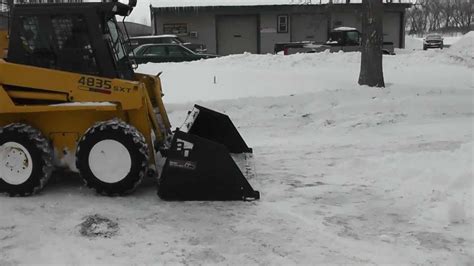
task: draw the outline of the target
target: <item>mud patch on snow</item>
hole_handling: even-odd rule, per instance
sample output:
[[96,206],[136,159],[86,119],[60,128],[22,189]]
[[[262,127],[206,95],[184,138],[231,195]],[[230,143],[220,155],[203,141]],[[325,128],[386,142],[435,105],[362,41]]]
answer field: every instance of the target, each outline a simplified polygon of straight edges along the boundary
[[118,233],[119,229],[118,223],[113,221],[106,217],[102,216],[98,214],[95,214],[90,216],[84,217],[84,221],[79,225],[80,229],[79,231],[81,235],[86,237],[93,238],[99,237],[106,238],[110,238],[114,236]]
[[420,245],[426,248],[431,249],[442,249],[452,251],[456,246],[461,245],[466,241],[463,238],[449,239],[441,233],[435,232],[412,232],[411,234],[419,241]]
[[308,183],[304,183],[298,180],[292,180],[288,182],[288,185],[292,187],[293,188],[308,188],[322,186],[328,185],[325,183],[320,181]]
[[353,225],[351,225],[351,221],[353,221],[366,222],[367,220],[364,216],[336,215],[335,216],[325,217],[323,222],[326,226],[330,226],[335,225],[340,227],[340,229],[337,234],[341,237],[345,237],[352,238],[356,240],[360,240],[360,237],[358,233],[357,234],[357,229],[353,228]]
[[[5,227],[0,227],[0,241],[2,241],[10,239],[14,237],[15,235],[14,231],[16,227],[17,226],[3,226]],[[0,265],[2,265],[1,263]]]
[[191,264],[189,265],[194,265],[202,263],[207,264],[219,264],[225,261],[227,259],[221,255],[214,250],[209,248],[205,248],[196,251],[186,256],[186,262]]

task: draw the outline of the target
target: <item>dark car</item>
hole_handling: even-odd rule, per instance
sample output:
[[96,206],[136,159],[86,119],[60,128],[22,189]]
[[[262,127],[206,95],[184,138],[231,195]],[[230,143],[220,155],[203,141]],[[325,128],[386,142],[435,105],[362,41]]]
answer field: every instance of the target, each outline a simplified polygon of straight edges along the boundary
[[206,46],[203,44],[198,44],[187,42],[175,35],[156,35],[152,36],[131,37],[129,40],[129,51],[130,51],[141,45],[146,44],[180,44],[197,53],[203,53],[207,52]]
[[426,37],[423,41],[423,50],[426,50],[430,48],[438,48],[443,49],[444,45],[444,40],[441,35],[436,34],[432,34],[427,36]]
[[203,59],[216,58],[218,55],[202,54],[196,53],[186,47],[179,44],[145,44],[134,49],[134,51],[128,56],[138,64],[142,64],[150,62],[154,63],[169,62],[180,62],[193,61]]

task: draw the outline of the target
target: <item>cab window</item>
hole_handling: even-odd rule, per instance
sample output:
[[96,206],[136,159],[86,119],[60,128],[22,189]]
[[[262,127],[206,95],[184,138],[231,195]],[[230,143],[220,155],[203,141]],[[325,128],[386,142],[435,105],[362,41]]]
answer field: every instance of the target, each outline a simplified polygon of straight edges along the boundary
[[27,64],[41,67],[52,68],[56,68],[57,58],[49,42],[48,37],[49,33],[47,25],[47,21],[48,17],[44,16],[43,17],[37,16],[33,16],[29,17],[20,17],[20,32],[19,32],[21,55],[22,59],[21,62]]
[[146,49],[143,54],[146,56],[166,56],[167,54],[166,47],[164,46],[153,46]]
[[347,32],[347,37],[346,44],[349,45],[358,45],[360,44],[359,39],[359,33],[355,31],[349,31],[351,32]]
[[54,36],[54,44],[58,51],[58,60],[59,68],[63,70],[93,75],[98,74],[99,72],[86,23],[85,22],[83,16],[75,15],[77,16],[53,16],[51,20]]

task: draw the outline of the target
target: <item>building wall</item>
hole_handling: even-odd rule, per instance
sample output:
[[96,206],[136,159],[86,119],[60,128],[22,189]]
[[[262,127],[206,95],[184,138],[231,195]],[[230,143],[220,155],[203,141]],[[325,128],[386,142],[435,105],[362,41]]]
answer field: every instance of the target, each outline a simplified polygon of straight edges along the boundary
[[[286,13],[277,11],[265,11],[260,14],[260,39],[261,37],[260,44],[260,52],[264,54],[269,53],[274,53],[274,47],[275,43],[284,42],[290,42],[291,38],[291,26],[289,28],[287,33],[278,33],[277,28],[277,21],[278,15],[287,15]],[[289,24],[291,25],[291,18]]]
[[[198,33],[198,37],[196,38],[192,37],[188,34],[180,36],[184,40],[195,43],[201,43],[206,45],[209,53],[217,53],[216,18],[218,16],[230,15],[226,12],[217,12],[213,13],[207,12],[200,12],[195,14],[191,13],[186,13],[171,15],[155,15],[154,21],[155,35],[164,34],[163,27],[164,24],[182,23],[188,23],[188,33],[194,31]],[[277,33],[277,16],[285,13],[284,12],[274,11],[264,11],[259,14],[260,46],[260,53],[273,53],[274,49],[274,44],[278,42],[287,42],[291,41],[290,30],[286,33]],[[243,15],[247,13],[236,12],[231,15]]]
[[[305,41],[323,42],[327,40],[328,31],[333,28],[341,26],[353,27],[361,31],[362,19],[360,5],[340,5],[330,10],[320,6],[309,6],[293,5],[295,6],[243,7],[237,7],[193,9],[172,9],[154,10],[153,23],[155,34],[163,34],[163,25],[169,23],[188,23],[188,33],[181,36],[185,40],[195,43],[201,43],[206,45],[209,53],[217,53],[216,17],[231,15],[258,15],[259,47],[261,53],[273,53],[275,43]],[[402,5],[387,6],[384,21],[385,41],[392,41],[396,47],[404,47],[404,21],[402,21],[406,6]],[[288,33],[277,33],[277,19],[278,15],[289,15],[289,21]],[[192,37],[188,34],[193,31],[197,32],[197,37]]]
[[[179,36],[186,41],[196,43],[205,44],[207,47],[209,53],[217,53],[216,40],[216,28],[215,15],[211,13],[196,13],[194,14],[179,14],[168,16],[163,16],[155,17],[154,22],[155,31],[154,31],[156,35],[164,34],[164,24],[186,23],[188,26],[188,34],[184,35]],[[197,37],[191,37],[189,34],[191,32],[197,32]]]
[[[146,25],[130,22],[125,22],[126,27],[127,31],[130,36],[131,37],[144,36],[151,35],[152,33],[152,27]],[[124,27],[122,22],[119,22],[118,24],[120,28],[124,31]]]
[[331,18],[331,29],[336,28],[341,26],[352,27],[357,29],[361,32],[362,24],[362,19],[361,14],[359,10],[354,10],[350,11],[346,11],[340,12],[342,11],[332,13]]
[[327,41],[328,37],[328,18],[327,14],[323,13],[316,13],[293,13],[291,17],[291,23],[292,21],[291,30],[291,42],[312,41],[320,43]]
[[392,42],[394,43],[394,47],[403,48],[403,47],[400,41],[401,33],[400,31],[402,30],[400,24],[401,26],[401,17],[402,13],[400,12],[385,12],[384,17],[384,21],[383,25],[384,31],[384,41]]
[[[402,23],[401,25],[401,17],[403,13],[402,11],[386,11],[384,15],[383,27],[384,29],[384,41],[394,43],[394,47],[401,48],[403,47],[400,41]],[[332,14],[331,19],[331,28],[335,28],[339,26],[344,26],[356,28],[357,30],[362,31],[362,16],[360,11],[347,11],[345,12],[336,12]]]

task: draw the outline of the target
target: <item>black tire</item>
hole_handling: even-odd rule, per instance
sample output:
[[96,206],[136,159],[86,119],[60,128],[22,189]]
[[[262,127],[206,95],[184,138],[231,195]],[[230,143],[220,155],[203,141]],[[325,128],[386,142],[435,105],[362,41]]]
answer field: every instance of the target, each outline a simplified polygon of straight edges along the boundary
[[[86,132],[79,142],[76,153],[76,166],[87,187],[95,189],[97,193],[108,196],[120,196],[128,194],[134,191],[138,186],[147,173],[148,165],[148,146],[143,136],[137,129],[126,123],[117,119],[97,123]],[[92,166],[89,161],[93,159],[91,152],[98,143],[104,143],[104,141],[111,141],[120,143],[128,154],[121,154],[129,160],[130,168],[123,173],[124,177],[120,177],[116,180],[110,181],[105,178],[99,174],[94,174],[94,162]],[[111,161],[112,166],[121,167],[120,161]],[[107,154],[102,149],[101,154]]]
[[[29,196],[40,192],[48,182],[51,176],[53,169],[53,151],[50,142],[44,137],[40,131],[29,125],[18,123],[14,123],[6,126],[0,129],[0,192],[5,193],[11,196]],[[15,180],[15,173],[22,175],[21,180]],[[23,159],[23,165],[18,165],[17,161]],[[12,156],[16,156],[16,161],[12,161]],[[32,158],[30,163],[28,157]],[[19,173],[23,170],[23,174]]]

